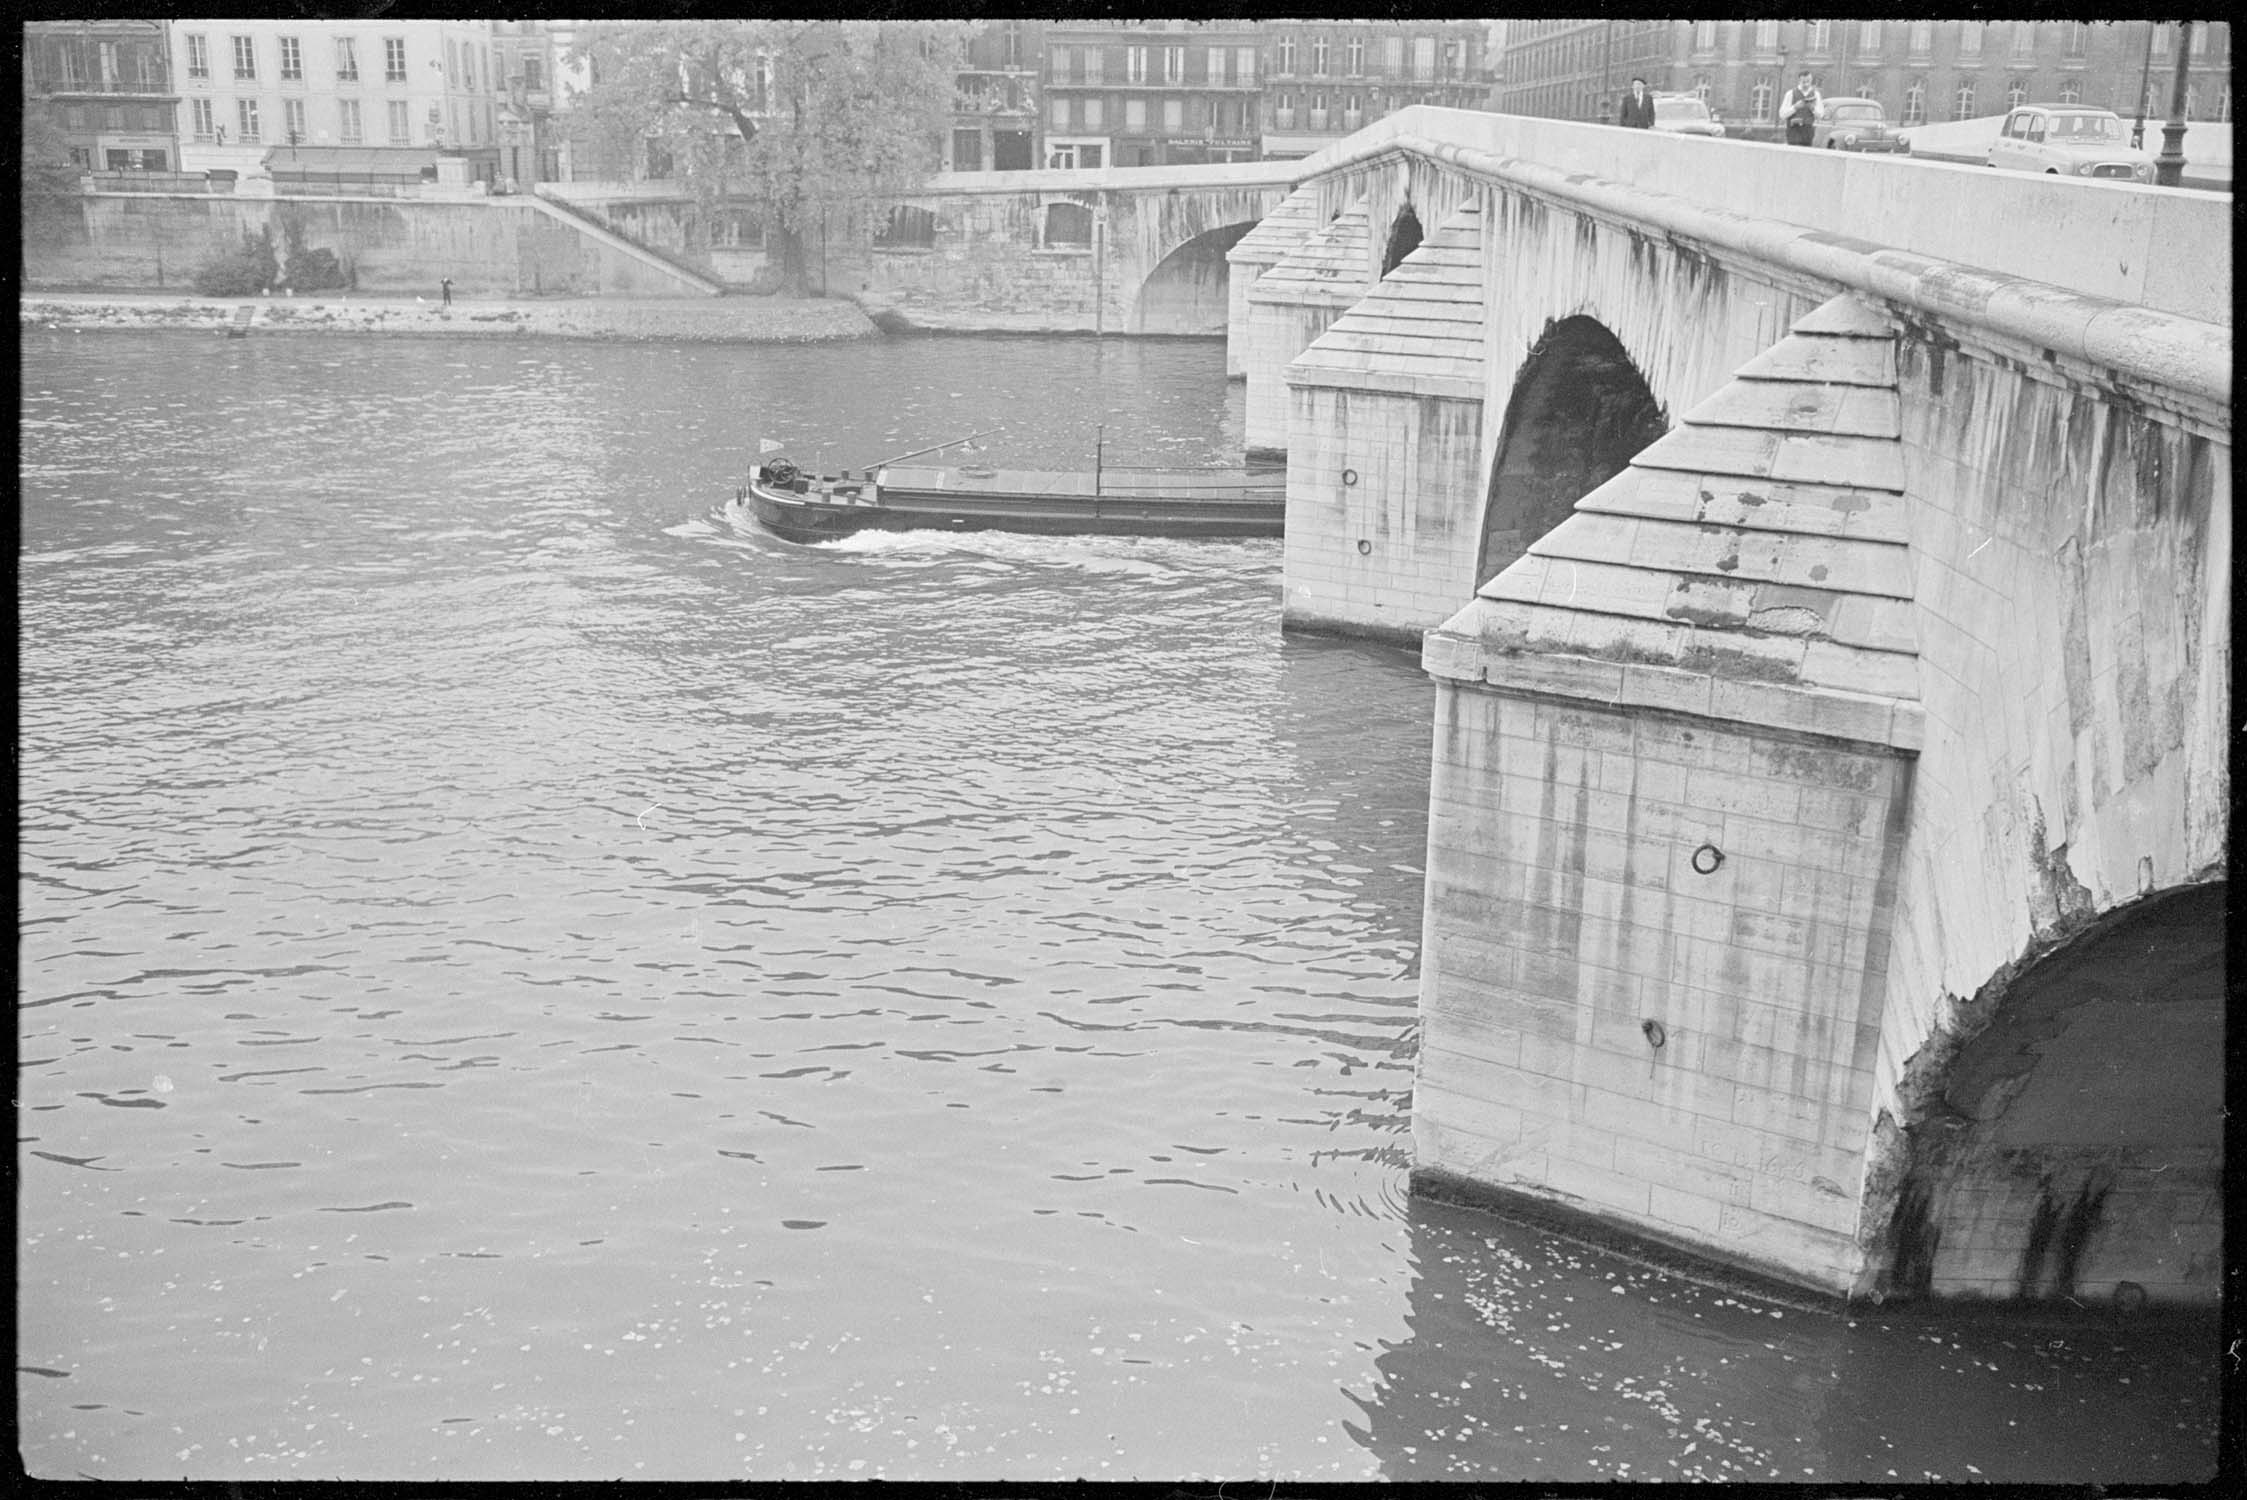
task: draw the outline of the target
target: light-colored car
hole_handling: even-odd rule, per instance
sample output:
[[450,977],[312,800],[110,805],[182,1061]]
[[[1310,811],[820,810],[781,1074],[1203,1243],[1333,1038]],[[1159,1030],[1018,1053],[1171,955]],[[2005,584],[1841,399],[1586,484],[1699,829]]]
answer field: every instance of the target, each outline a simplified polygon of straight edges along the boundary
[[2126,126],[2113,111],[2074,105],[2025,105],[2010,111],[1986,158],[1986,165],[2010,170],[2150,183],[2154,175],[2152,164],[2143,151],[2130,147]]
[[1654,117],[1651,129],[1656,131],[1716,137],[1725,135],[1725,127],[1715,119],[1704,102],[1695,94],[1658,94],[1653,97]]
[[1860,97],[1837,96],[1820,99],[1815,112],[1811,144],[1814,148],[1873,153],[1909,153],[1910,141],[1889,126],[1882,106],[1875,100]]

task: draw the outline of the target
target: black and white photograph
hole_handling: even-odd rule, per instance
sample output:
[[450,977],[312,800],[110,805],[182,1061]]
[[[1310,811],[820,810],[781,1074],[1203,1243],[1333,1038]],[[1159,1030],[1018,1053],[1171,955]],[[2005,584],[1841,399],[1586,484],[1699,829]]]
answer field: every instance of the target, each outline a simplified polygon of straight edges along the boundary
[[1129,1483],[1199,1500],[1387,1483],[2066,1487],[2171,1494],[2247,1487],[2225,1228],[2232,684],[2233,100],[2228,21],[1978,13],[1969,19],[934,16],[442,18],[381,6],[224,19],[42,10],[20,20],[15,1461],[32,1482],[415,1484]]

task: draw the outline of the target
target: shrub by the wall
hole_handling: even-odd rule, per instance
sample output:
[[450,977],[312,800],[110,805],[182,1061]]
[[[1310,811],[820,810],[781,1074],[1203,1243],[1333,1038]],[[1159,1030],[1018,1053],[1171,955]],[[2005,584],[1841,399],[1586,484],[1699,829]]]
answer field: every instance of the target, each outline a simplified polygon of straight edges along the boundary
[[255,295],[270,288],[279,277],[279,267],[269,232],[254,235],[244,232],[242,247],[237,251],[217,258],[198,268],[193,274],[193,284],[198,294],[215,297],[235,297]]

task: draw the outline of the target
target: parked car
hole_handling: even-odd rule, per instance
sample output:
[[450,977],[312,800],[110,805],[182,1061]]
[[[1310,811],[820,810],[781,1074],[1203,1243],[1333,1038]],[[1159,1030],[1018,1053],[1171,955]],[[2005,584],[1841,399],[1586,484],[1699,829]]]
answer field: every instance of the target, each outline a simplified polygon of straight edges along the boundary
[[2153,181],[2154,167],[2143,151],[2131,148],[2123,122],[2112,110],[2070,105],[2026,105],[2009,112],[2000,133],[1987,152],[1986,164],[1992,167],[2060,175],[2144,182]]
[[1820,99],[1815,112],[1811,144],[1816,148],[1879,153],[1909,153],[1910,142],[1888,125],[1883,108],[1877,101],[1859,97],[1837,96]]
[[1653,97],[1654,115],[1652,130],[1706,136],[1723,136],[1726,128],[1715,119],[1704,102],[1695,94],[1658,94]]

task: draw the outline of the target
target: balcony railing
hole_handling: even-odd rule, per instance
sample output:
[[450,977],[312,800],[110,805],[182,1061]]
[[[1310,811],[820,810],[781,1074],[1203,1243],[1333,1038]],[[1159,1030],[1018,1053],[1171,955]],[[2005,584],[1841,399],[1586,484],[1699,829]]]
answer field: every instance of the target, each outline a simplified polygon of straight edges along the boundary
[[116,79],[110,80],[73,80],[34,76],[33,90],[48,95],[137,96],[152,98],[174,98],[167,80],[161,78],[150,81]]

